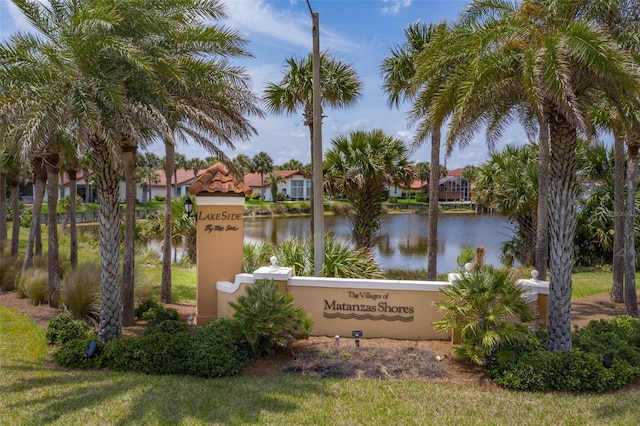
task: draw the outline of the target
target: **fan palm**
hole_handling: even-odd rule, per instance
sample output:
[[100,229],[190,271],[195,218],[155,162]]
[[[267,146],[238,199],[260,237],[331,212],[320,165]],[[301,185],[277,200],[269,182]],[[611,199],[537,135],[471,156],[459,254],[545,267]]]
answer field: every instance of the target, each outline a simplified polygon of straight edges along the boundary
[[273,171],[273,160],[266,152],[262,151],[253,157],[252,162],[252,171],[260,173],[261,181],[261,199],[264,200],[264,187],[265,183],[264,179],[264,175]]
[[[301,109],[303,113],[303,124],[309,128],[310,140],[310,156],[313,168],[313,79],[313,57],[311,53],[307,56],[302,58],[291,57],[285,60],[287,69],[281,81],[277,83],[267,83],[262,99],[268,111],[278,114],[292,114]],[[327,52],[320,52],[320,80],[322,113],[327,108],[348,108],[354,106],[362,96],[362,82],[352,66],[335,58]],[[311,211],[314,212],[312,196],[311,201]],[[314,218],[312,214],[311,223],[312,230]]]
[[[521,113],[525,104],[527,110],[547,114],[551,144],[551,164],[550,185],[551,191],[550,298],[547,347],[551,350],[571,350],[570,316],[571,280],[575,226],[575,203],[577,188],[575,155],[578,131],[590,132],[585,100],[596,90],[623,99],[636,99],[640,82],[636,64],[630,55],[582,14],[584,2],[532,0],[515,3],[499,0],[472,2],[456,28],[456,36],[449,39],[449,51],[466,53],[468,60],[457,76],[463,83],[456,85],[460,90],[456,93],[457,107],[450,123],[447,144],[467,143],[478,129],[486,126],[490,142],[500,135],[508,122]],[[427,72],[438,72],[438,62],[448,63],[451,59],[437,57],[439,52],[428,49],[424,54]],[[437,118],[429,118],[426,123],[434,122]]]
[[[408,26],[405,30],[405,43],[391,50],[390,55],[383,60],[382,69],[384,80],[383,90],[387,93],[389,105],[398,107],[402,100],[412,100],[415,106],[420,107],[419,99],[424,99],[424,93],[438,85],[438,77],[431,79],[417,78],[416,73],[417,60],[422,51],[437,37],[445,35],[447,28],[444,23],[428,26],[419,22]],[[419,137],[414,139],[414,146],[420,145],[429,132],[431,136],[431,147],[430,164],[434,166],[430,168],[429,177],[429,219],[427,257],[427,276],[429,280],[437,280],[437,233],[439,189],[439,173],[441,138],[441,125],[445,117],[443,116],[429,127],[427,132],[422,132]],[[410,121],[418,121],[421,113],[416,113],[410,116]]]
[[408,157],[408,150],[402,141],[387,135],[381,130],[355,131],[346,136],[339,136],[332,141],[332,148],[326,153],[325,166],[325,186],[328,193],[346,198],[354,210],[349,214],[354,242],[358,248],[370,248],[375,241],[375,237],[379,229],[379,218],[382,212],[382,202],[381,195],[385,185],[396,184],[406,181],[407,174],[413,172]]

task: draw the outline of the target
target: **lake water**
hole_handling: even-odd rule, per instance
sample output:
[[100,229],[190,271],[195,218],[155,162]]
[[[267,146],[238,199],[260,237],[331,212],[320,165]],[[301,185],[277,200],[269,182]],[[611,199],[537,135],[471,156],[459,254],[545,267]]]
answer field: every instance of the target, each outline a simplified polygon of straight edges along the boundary
[[[501,244],[510,239],[513,227],[506,218],[497,215],[477,214],[441,214],[438,219],[438,273],[445,273],[453,271],[458,267],[456,259],[463,247],[470,247],[474,249],[479,246],[485,247],[486,251],[485,263],[500,266]],[[427,261],[426,255],[429,216],[421,214],[382,215],[380,239],[374,249],[374,256],[383,268],[418,269],[425,269]],[[264,218],[244,218],[244,235],[245,241],[257,242],[263,240],[274,244],[295,237],[302,239],[308,239],[311,233],[310,217],[268,217]],[[325,231],[349,239],[350,231],[347,219],[343,216],[328,216],[324,218]]]

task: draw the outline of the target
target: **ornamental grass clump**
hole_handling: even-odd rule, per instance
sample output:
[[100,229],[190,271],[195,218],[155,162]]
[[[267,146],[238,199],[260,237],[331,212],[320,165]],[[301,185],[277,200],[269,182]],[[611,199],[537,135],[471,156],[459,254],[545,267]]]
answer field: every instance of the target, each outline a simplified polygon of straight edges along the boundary
[[459,336],[460,340],[455,349],[456,354],[462,358],[481,365],[501,346],[527,341],[532,322],[535,318],[534,312],[522,297],[522,289],[508,271],[495,268],[487,265],[463,274],[450,285],[440,289],[447,300],[436,303],[436,308],[444,312],[443,319],[434,323],[436,330],[443,333],[451,333]]
[[64,276],[61,283],[60,296],[60,300],[65,309],[76,319],[83,319],[90,322],[96,323],[99,317],[100,301],[100,287],[101,279],[99,262],[93,261],[81,263]]
[[235,310],[233,318],[236,327],[244,342],[248,344],[254,356],[270,355],[280,349],[288,346],[296,340],[306,338],[310,335],[312,326],[312,318],[301,308],[293,306],[293,298],[291,294],[278,292],[278,285],[272,280],[267,281],[257,281],[253,284],[246,287],[246,294],[239,297],[236,302],[230,302],[230,306]]
[[38,305],[47,302],[49,293],[48,284],[48,273],[46,269],[36,268],[34,267],[21,272],[16,290],[19,296],[24,298],[28,298],[33,305]]

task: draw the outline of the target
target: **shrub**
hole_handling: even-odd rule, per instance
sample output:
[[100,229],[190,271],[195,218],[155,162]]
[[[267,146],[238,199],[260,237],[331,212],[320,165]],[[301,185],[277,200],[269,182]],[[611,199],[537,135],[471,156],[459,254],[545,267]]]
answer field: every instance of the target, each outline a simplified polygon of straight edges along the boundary
[[522,299],[522,290],[507,270],[500,270],[490,266],[484,266],[462,275],[452,284],[441,289],[446,301],[436,303],[437,309],[445,312],[443,319],[434,323],[436,330],[440,332],[460,333],[460,343],[455,349],[456,353],[463,358],[482,365],[491,354],[503,345],[526,341],[529,333],[528,323],[534,320],[535,316],[528,304]]
[[474,250],[470,247],[464,247],[460,252],[457,257],[456,261],[458,266],[463,270],[464,270],[464,266],[468,263],[473,262],[475,255]]
[[145,334],[138,339],[137,346],[140,356],[140,368],[143,373],[160,375],[169,374],[184,374],[188,372],[188,359],[191,355],[191,340],[188,333],[179,333],[175,334],[158,332],[154,333]]
[[166,197],[167,196],[161,195],[155,195],[154,198],[155,200],[160,202],[165,201]]
[[172,308],[166,308],[163,306],[158,307],[153,307],[148,310],[142,314],[142,318],[148,321],[152,325],[158,324],[165,321],[169,320],[173,320],[175,321],[179,320],[179,314],[177,310]]
[[[87,337],[86,338],[70,340],[63,345],[54,355],[54,360],[61,365],[70,368],[95,369],[102,367],[102,359],[101,354],[103,347],[103,345],[97,338]],[[96,350],[94,355],[90,357],[88,355],[89,348],[92,343],[96,345]]]
[[[326,277],[378,279],[383,277],[383,272],[369,251],[355,248],[352,244],[345,240],[336,238],[331,234],[326,234],[324,242],[325,252],[322,275]],[[283,242],[276,249],[275,255],[279,259],[279,263],[293,268],[296,276],[314,276],[313,243],[311,239],[302,241],[294,238]]]
[[189,334],[190,330],[189,326],[186,323],[175,320],[165,320],[151,326],[144,330],[143,335],[147,335],[161,333],[173,334],[184,333]]
[[347,203],[336,201],[334,201],[330,203],[329,207],[332,212],[336,215],[344,215],[348,214],[351,208],[351,206]]
[[61,302],[75,319],[84,319],[95,322],[99,318],[100,302],[100,287],[101,279],[99,263],[94,261],[80,264],[64,277],[61,282],[60,299]]
[[192,350],[188,359],[189,365],[188,370],[191,375],[206,377],[227,377],[239,375],[252,361],[250,349],[246,344],[240,344],[240,339],[236,332],[232,320],[225,318],[219,318],[199,329],[193,338]]
[[416,202],[421,203],[428,203],[429,201],[429,197],[427,193],[419,192],[417,194],[416,192],[415,198]]
[[88,325],[84,321],[75,319],[68,313],[62,313],[51,319],[48,323],[46,331],[46,338],[49,344],[56,344],[61,345],[73,340],[83,339],[89,329]]
[[[564,391],[578,391],[589,390],[598,392],[619,388],[631,382],[640,375],[640,348],[634,345],[638,338],[637,332],[630,332],[640,324],[640,319],[628,317],[615,317],[610,320],[593,321],[583,328],[573,332],[572,337],[574,351],[545,351],[546,334],[542,331],[532,335],[528,343],[506,346],[496,352],[487,366],[488,373],[497,384],[514,389],[533,391],[557,390]],[[614,355],[609,368],[605,367],[604,356],[607,352]]]
[[153,308],[161,308],[162,304],[158,301],[150,298],[144,300],[138,304],[134,310],[134,314],[135,318],[140,319],[144,316],[142,315]]
[[261,267],[269,264],[269,259],[275,253],[275,248],[268,242],[261,241],[256,243],[243,243],[243,267],[242,272],[251,273]]
[[273,354],[276,350],[287,346],[297,339],[307,338],[311,331],[312,321],[302,308],[293,307],[293,296],[287,293],[278,293],[278,284],[272,281],[257,281],[252,285],[247,286],[245,295],[241,295],[236,302],[229,303],[235,310],[233,317],[243,338],[249,345],[254,355],[262,355]]
[[102,366],[108,368],[118,371],[142,371],[141,360],[141,354],[138,345],[139,339],[126,336],[121,336],[106,342],[101,350]]
[[10,257],[6,257],[2,256],[4,257],[0,257],[0,291],[13,291],[15,288],[16,282],[19,272],[19,264],[21,264],[21,261]]
[[22,272],[21,273],[18,282],[18,294],[29,299],[34,305],[38,305],[48,301],[48,295],[49,291],[48,286],[48,274],[47,270],[34,267]]

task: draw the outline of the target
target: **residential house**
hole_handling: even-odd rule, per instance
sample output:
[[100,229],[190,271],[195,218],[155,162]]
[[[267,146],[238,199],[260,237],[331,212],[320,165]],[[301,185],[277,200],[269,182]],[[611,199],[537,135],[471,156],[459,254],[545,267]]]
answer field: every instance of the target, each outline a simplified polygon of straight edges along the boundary
[[[275,170],[272,172],[283,177],[284,181],[277,184],[277,192],[285,194],[290,200],[310,200],[311,196],[311,187],[312,181],[310,176],[299,170]],[[244,182],[251,188],[253,192],[262,195],[264,191],[264,201],[272,201],[271,184],[268,178],[268,174],[261,175],[260,173],[249,173],[244,176]]]

